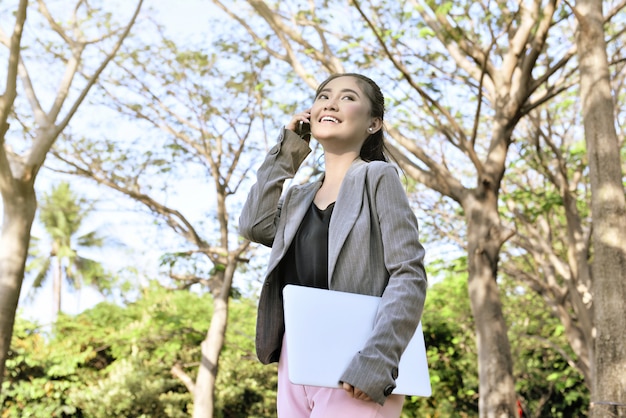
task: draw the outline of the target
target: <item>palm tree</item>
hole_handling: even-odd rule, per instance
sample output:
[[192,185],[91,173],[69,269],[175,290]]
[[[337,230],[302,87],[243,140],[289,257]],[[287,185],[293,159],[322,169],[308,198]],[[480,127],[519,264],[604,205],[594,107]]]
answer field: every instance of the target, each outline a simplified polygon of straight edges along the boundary
[[[51,240],[50,249],[47,253],[43,253],[34,248],[31,252],[32,260],[27,267],[27,271],[36,271],[33,288],[40,288],[47,278],[52,276],[55,317],[61,310],[62,283],[64,278],[73,289],[80,290],[83,285],[92,285],[102,291],[106,286],[104,269],[101,263],[79,255],[78,251],[90,248],[98,248],[103,246],[103,238],[99,237],[96,231],[92,231],[80,236],[76,236],[92,209],[87,200],[76,195],[71,189],[69,183],[61,182],[48,193],[44,193],[39,209],[39,218]],[[40,240],[34,237],[33,243],[37,244]]]

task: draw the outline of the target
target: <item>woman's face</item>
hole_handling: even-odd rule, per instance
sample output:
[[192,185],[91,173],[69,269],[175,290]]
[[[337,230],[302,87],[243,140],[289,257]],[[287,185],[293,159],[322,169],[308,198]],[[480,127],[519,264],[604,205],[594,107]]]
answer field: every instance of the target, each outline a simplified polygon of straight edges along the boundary
[[369,99],[360,87],[356,79],[350,76],[344,76],[333,79],[325,85],[316,98],[311,109],[311,133],[326,149],[328,146],[356,148],[357,152],[370,133],[368,129],[376,126],[378,118],[370,117],[371,105]]

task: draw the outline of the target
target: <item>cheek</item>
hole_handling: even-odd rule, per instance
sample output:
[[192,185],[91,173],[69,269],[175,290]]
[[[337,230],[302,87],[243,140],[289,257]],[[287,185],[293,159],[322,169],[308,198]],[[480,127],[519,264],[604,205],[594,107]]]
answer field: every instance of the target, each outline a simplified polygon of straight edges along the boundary
[[313,103],[310,109],[311,109],[311,116],[316,115],[323,110],[324,106],[319,103],[317,101]]
[[359,103],[350,103],[350,102],[345,104],[343,111],[348,115],[352,117],[365,117],[369,115],[368,109],[361,104]]

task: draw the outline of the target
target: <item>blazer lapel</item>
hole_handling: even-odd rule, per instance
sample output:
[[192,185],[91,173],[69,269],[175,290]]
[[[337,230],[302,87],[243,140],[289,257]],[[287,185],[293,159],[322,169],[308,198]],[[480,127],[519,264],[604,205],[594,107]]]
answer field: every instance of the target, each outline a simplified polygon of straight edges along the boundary
[[287,248],[291,243],[296,234],[299,227],[314,198],[317,191],[321,185],[321,183],[317,183],[312,187],[295,189],[286,205],[282,209],[281,217],[285,217],[288,221],[286,222],[283,237],[283,242]]
[[367,163],[359,159],[352,164],[342,182],[338,198],[335,204],[329,227],[328,248],[328,272],[329,288],[331,283],[337,260],[340,252],[361,211],[365,186],[366,173]]
[[276,235],[272,248],[272,256],[269,258],[273,261],[268,267],[268,272],[273,271],[278,265],[286,253],[293,240],[302,221],[314,198],[315,194],[321,185],[319,181],[312,184],[308,187],[294,188],[290,193],[289,199],[285,201],[281,209],[281,218],[286,220],[282,235]]

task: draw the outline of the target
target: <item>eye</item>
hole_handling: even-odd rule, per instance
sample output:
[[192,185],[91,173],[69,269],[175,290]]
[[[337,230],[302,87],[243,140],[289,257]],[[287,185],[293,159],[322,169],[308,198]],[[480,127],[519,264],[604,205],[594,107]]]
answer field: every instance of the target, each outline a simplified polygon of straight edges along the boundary
[[320,99],[328,99],[328,96],[327,95],[322,93],[323,94],[318,95],[317,97],[318,101]]
[[342,99],[343,100],[355,101],[356,100],[354,96],[350,95],[345,95],[347,96],[343,96]]

